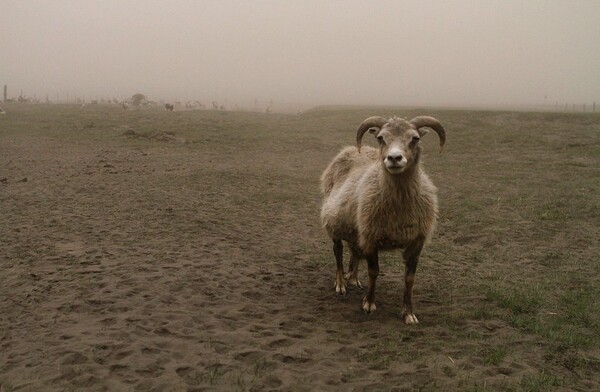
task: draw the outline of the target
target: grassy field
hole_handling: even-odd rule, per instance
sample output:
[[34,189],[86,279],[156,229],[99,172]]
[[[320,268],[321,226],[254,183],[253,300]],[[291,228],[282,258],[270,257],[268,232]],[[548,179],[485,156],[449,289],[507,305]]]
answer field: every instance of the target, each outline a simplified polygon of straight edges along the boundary
[[[127,111],[110,106],[7,105],[0,128],[0,390],[341,390],[488,390],[492,391],[600,390],[600,115],[388,108],[318,108],[296,115],[208,111]],[[375,314],[366,315],[359,311],[363,292],[354,289],[341,300],[334,293],[335,264],[330,241],[319,222],[319,175],[340,148],[354,142],[357,124],[370,115],[436,116],[447,129],[447,147],[439,155],[435,133],[425,138],[424,166],[439,190],[440,214],[438,229],[422,255],[413,295],[419,326],[405,326],[400,321],[403,268],[399,252],[382,255]]]

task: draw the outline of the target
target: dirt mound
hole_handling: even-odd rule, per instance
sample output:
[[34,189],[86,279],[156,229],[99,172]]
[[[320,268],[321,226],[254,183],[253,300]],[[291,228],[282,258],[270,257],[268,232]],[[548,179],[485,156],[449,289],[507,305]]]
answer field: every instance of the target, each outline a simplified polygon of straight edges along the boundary
[[174,132],[166,131],[151,131],[137,132],[131,128],[126,128],[124,132],[123,131],[123,136],[126,136],[130,138],[142,138],[150,140],[158,141],[163,142],[186,142],[183,138],[177,138]]

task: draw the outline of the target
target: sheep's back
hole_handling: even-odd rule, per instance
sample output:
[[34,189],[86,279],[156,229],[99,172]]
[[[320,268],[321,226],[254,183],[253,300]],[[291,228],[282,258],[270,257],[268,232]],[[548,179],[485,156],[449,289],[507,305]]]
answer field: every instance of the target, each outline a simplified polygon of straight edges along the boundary
[[321,182],[321,190],[324,196],[328,196],[336,185],[337,187],[344,182],[352,171],[360,167],[368,165],[377,159],[378,154],[378,150],[370,147],[363,147],[360,154],[355,146],[348,146],[341,150],[339,154],[335,157],[322,174],[320,184]]
[[321,210],[321,218],[323,226],[332,238],[339,238],[352,242],[356,242],[356,193],[360,179],[377,158],[378,151],[369,147],[363,148],[359,154],[356,147],[346,147],[336,156],[326,169],[321,177],[321,189],[324,195],[323,204]]

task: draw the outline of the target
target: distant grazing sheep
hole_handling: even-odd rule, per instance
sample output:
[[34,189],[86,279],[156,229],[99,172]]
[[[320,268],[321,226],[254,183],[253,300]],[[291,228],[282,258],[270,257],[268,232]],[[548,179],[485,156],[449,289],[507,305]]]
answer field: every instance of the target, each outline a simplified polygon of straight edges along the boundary
[[165,104],[165,109],[166,111],[170,111],[172,112],[174,108],[175,107],[171,104]]
[[[427,132],[428,127],[439,135],[441,148],[445,142],[445,130],[438,120],[432,117],[420,116],[409,121],[396,117],[389,119],[377,116],[366,119],[357,130],[357,147],[345,147],[330,163],[321,176],[321,188],[324,198],[321,213],[322,224],[333,241],[333,250],[337,265],[335,289],[341,295],[346,294],[346,279],[360,287],[357,272],[359,260],[366,258],[368,266],[368,291],[362,302],[362,309],[367,313],[375,311],[375,286],[379,272],[378,255],[379,250],[403,249],[405,267],[405,283],[402,318],[406,324],[417,324],[418,320],[413,311],[412,292],[419,256],[424,245],[432,234],[436,223],[438,209],[437,202],[437,190],[420,165],[421,147],[420,140]],[[380,148],[365,147],[361,153],[361,140],[366,131],[376,136]],[[347,241],[351,254],[349,274],[344,275],[343,264],[343,241]]]

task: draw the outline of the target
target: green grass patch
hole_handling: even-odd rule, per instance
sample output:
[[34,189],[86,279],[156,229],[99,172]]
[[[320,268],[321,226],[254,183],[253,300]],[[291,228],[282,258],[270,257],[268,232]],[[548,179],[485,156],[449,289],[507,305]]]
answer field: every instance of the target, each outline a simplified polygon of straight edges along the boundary
[[597,344],[597,335],[598,329],[597,314],[594,310],[597,304],[593,291],[580,289],[563,293],[559,298],[551,297],[546,299],[543,295],[549,289],[534,285],[524,288],[510,288],[505,283],[487,288],[486,298],[497,303],[500,307],[508,311],[506,318],[510,325],[525,332],[539,335],[553,342],[566,345],[575,348],[587,348]]
[[525,376],[522,380],[520,386],[524,392],[536,392],[547,391],[563,385],[562,380],[555,376],[546,372],[545,370],[541,370],[539,373],[533,375]]
[[523,289],[511,289],[505,288],[502,290],[497,287],[490,287],[486,293],[486,298],[497,302],[502,307],[510,310],[513,315],[532,314],[536,313],[539,309],[541,304],[541,293],[539,289],[534,286]]
[[483,359],[484,364],[490,366],[497,366],[503,361],[507,354],[508,350],[505,344],[502,346],[493,348],[485,351]]

